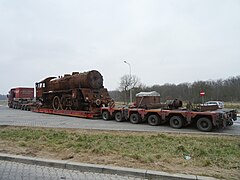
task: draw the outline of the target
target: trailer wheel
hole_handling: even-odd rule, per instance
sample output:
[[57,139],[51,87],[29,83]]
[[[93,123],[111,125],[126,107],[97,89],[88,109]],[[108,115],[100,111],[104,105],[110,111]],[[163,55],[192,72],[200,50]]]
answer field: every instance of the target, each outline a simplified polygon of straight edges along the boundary
[[137,113],[132,113],[130,116],[130,122],[134,124],[138,124],[141,123],[141,118],[139,114]]
[[201,131],[208,132],[212,130],[213,129],[213,125],[210,119],[208,118],[200,118],[199,120],[198,118],[197,124],[197,128]]
[[179,116],[175,116],[171,117],[169,122],[171,127],[174,128],[178,129],[182,128],[183,124],[183,119]]
[[103,120],[109,120],[110,118],[110,113],[107,111],[103,111],[102,116]]
[[148,124],[154,126],[156,126],[160,124],[160,120],[161,121],[159,116],[154,114],[153,114],[149,116],[148,119]]
[[115,120],[118,122],[122,122],[124,120],[123,117],[122,113],[119,111],[115,113]]
[[230,121],[227,121],[227,126],[232,126],[234,124],[232,120],[228,120]]

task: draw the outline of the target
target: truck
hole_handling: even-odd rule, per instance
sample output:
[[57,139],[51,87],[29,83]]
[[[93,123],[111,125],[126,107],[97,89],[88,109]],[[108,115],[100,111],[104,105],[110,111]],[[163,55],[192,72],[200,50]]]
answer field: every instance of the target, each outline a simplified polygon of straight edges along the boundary
[[52,114],[62,115],[95,119],[101,117],[100,111],[100,107],[107,106],[112,100],[109,95],[108,91],[103,85],[103,77],[99,71],[95,70],[84,72],[73,72],[70,74],[64,74],[63,76],[53,77],[48,77],[40,81],[35,83],[36,93],[36,97],[34,100],[34,88],[13,88],[9,91],[8,100],[8,104],[10,108],[26,110],[30,110],[30,109],[34,112]]
[[237,111],[232,109],[219,109],[216,105],[206,106],[200,106],[196,108],[192,107],[190,102],[186,107],[182,107],[182,103],[179,99],[169,100],[164,103],[160,103],[159,95],[154,92],[141,93],[137,94],[136,100],[136,104],[132,106],[114,107],[116,106],[108,107],[101,107],[102,118],[105,120],[115,119],[115,121],[120,122],[125,121],[129,121],[134,124],[146,122],[150,125],[154,126],[166,124],[167,123],[173,128],[179,129],[192,124],[196,125],[199,130],[205,132],[209,132],[216,128],[224,128],[233,125],[233,121],[237,120]]
[[24,87],[18,87],[10,89],[8,96],[7,94],[8,100],[8,104],[9,108],[19,109],[26,110],[30,110],[30,108],[29,104],[33,102],[34,96],[34,88]]
[[191,124],[196,125],[199,130],[207,132],[211,131],[215,128],[224,128],[233,125],[233,121],[237,120],[237,111],[232,109],[221,109],[216,105],[206,105],[204,104],[198,107],[193,107],[190,101],[184,108],[182,101],[178,99],[168,100],[162,104],[159,93],[154,91],[150,92],[141,92],[136,95],[136,103],[129,106],[115,106],[114,100],[112,100],[107,90],[103,85],[103,77],[98,71],[93,70],[83,73],[75,72],[58,77],[48,77],[41,81],[36,83],[36,99],[34,99],[34,88],[22,88],[24,87],[13,88],[9,91],[8,100],[8,106],[15,109],[30,110],[30,109],[34,112],[70,116],[87,118],[91,119],[100,118],[107,120],[114,119],[118,122],[129,121],[134,124],[137,124],[146,122],[150,125],[155,126],[168,123],[173,128],[179,129]]

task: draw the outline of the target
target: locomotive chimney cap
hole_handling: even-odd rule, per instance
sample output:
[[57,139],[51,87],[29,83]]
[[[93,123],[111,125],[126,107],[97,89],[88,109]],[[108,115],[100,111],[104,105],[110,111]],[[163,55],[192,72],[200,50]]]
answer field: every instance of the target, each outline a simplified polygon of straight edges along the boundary
[[70,74],[64,74],[64,77],[72,76]]
[[72,76],[73,75],[79,74],[79,72],[72,72]]

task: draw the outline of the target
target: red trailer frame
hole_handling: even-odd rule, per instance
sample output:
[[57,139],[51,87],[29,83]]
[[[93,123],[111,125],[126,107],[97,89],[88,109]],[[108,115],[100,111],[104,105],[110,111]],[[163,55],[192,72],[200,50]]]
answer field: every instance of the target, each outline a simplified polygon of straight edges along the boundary
[[57,110],[42,108],[36,108],[32,109],[33,112],[42,113],[51,114],[60,115],[76,117],[92,119],[96,119],[101,118],[101,116],[100,112],[84,111],[68,110]]
[[114,108],[106,107],[101,108],[102,118],[105,120],[114,119],[119,122],[127,120],[134,124],[136,124],[147,121],[149,125],[155,126],[163,124],[169,121],[170,127],[179,129],[190,124],[196,124],[198,129],[201,131],[212,131],[213,127],[224,128],[227,126],[231,126],[237,118],[237,114],[236,110],[219,109],[212,111],[203,111],[203,112],[184,109],[176,109],[172,110],[164,109],[148,109],[138,108],[118,107]]

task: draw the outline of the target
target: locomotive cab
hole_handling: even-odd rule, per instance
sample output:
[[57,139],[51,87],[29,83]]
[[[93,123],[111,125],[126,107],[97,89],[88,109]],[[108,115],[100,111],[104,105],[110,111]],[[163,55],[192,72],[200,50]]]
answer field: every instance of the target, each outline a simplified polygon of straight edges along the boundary
[[36,95],[37,99],[40,99],[41,98],[43,93],[45,90],[45,88],[46,84],[42,82],[38,83],[35,84],[36,88]]

